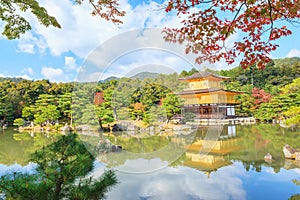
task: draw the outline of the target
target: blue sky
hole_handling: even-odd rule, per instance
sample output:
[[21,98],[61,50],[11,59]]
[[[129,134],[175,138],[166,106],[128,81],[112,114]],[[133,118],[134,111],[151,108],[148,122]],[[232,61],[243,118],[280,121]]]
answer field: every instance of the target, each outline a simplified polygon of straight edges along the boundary
[[[72,2],[67,0],[54,0],[52,1],[40,0],[40,4],[44,6],[50,14],[56,16],[63,29],[52,28],[54,27],[46,28],[41,26],[31,14],[26,14],[33,27],[32,31],[28,32],[17,40],[10,40],[0,37],[0,77],[21,77],[34,80],[41,79],[47,79],[58,82],[65,82],[77,80],[78,75],[82,72],[81,68],[86,62],[95,50],[100,47],[112,38],[118,38],[118,35],[125,34],[129,31],[146,28],[163,28],[167,26],[177,27],[182,19],[178,19],[175,14],[168,14],[162,11],[160,7],[163,1],[161,0],[152,1],[120,0],[121,7],[127,12],[126,16],[122,19],[124,24],[118,26],[112,23],[90,15],[91,7],[87,2],[80,6],[72,4]],[[183,69],[188,69],[192,66],[183,66],[185,62],[168,54],[157,54],[160,52],[142,51],[137,52],[126,59],[126,56],[112,64],[110,70],[101,71],[93,77],[94,81],[111,75],[118,76],[123,76],[127,74],[132,74],[135,69],[140,69],[144,66],[149,65],[162,64],[166,66],[164,73],[169,68],[169,72],[180,71]],[[280,48],[271,54],[272,58],[279,58],[300,56],[300,27],[292,27],[293,35],[279,40]],[[218,69],[227,69],[234,66],[228,66],[223,62],[214,64],[213,68]],[[114,48],[126,48],[121,40],[119,46]],[[122,59],[123,63],[119,63]]]

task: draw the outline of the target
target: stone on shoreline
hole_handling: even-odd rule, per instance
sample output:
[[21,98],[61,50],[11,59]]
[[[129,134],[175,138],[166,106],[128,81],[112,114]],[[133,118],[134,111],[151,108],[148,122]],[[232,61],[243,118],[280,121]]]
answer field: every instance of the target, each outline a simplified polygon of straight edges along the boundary
[[287,144],[283,147],[283,151],[285,158],[293,159],[298,160],[300,160],[300,150],[298,149],[293,148],[291,147]]

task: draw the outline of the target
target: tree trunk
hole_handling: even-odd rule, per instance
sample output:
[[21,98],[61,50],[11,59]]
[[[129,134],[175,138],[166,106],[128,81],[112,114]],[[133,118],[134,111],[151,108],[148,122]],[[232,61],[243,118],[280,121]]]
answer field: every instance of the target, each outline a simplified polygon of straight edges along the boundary
[[117,108],[115,106],[113,109],[114,118],[117,122],[118,120]]
[[5,116],[4,115],[1,125],[2,129],[5,125],[7,117]]
[[167,119],[166,124],[168,124],[170,120],[170,118],[168,116]]
[[72,114],[71,112],[70,119],[70,125],[72,128],[73,120]]
[[59,177],[56,183],[55,190],[55,199],[58,199],[56,200],[60,199],[60,195],[62,187],[63,182],[63,178],[61,177]]
[[102,119],[100,118],[99,117],[98,121],[100,128],[103,129]]

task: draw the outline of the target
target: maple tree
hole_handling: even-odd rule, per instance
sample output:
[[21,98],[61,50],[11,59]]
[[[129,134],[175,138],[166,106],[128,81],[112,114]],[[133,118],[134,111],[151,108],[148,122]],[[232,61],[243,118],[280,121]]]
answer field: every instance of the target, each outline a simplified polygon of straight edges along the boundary
[[[164,31],[166,41],[175,42],[187,42],[186,47],[186,53],[192,52],[200,55],[196,59],[197,64],[206,61],[214,63],[223,59],[229,64],[232,64],[239,56],[243,56],[240,65],[244,68],[256,64],[259,69],[263,69],[270,60],[270,52],[276,50],[278,46],[274,41],[284,36],[292,34],[291,30],[285,25],[277,24],[283,21],[291,23],[296,23],[300,16],[300,2],[297,0],[170,0],[166,9],[166,13],[176,9],[178,15],[182,15],[186,17],[181,23],[183,27],[177,28],[166,28]],[[233,42],[233,45],[228,44],[229,37],[236,33],[242,38]],[[198,11],[190,11],[194,7],[198,7]]]
[[254,103],[256,106],[257,108],[261,103],[265,103],[270,101],[272,97],[269,93],[266,92],[262,89],[257,88],[253,88],[252,93],[252,95],[251,95],[254,99]]
[[[108,21],[111,21],[116,24],[122,24],[123,22],[119,18],[124,16],[125,15],[125,11],[119,9],[119,5],[118,0],[88,0],[89,2],[93,7],[92,15],[96,16],[97,15],[104,19]],[[83,4],[81,3],[85,1],[83,0],[75,0],[78,4]]]

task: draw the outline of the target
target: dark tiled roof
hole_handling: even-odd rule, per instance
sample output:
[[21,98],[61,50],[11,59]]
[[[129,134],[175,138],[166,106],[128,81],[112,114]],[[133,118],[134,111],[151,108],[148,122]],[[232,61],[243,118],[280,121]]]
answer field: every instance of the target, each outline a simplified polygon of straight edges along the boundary
[[227,77],[211,73],[212,72],[205,71],[201,71],[201,72],[193,74],[193,75],[187,77],[179,78],[179,80],[188,80],[200,78],[204,78],[210,76],[212,76],[216,78],[224,79],[228,79],[231,77]]

